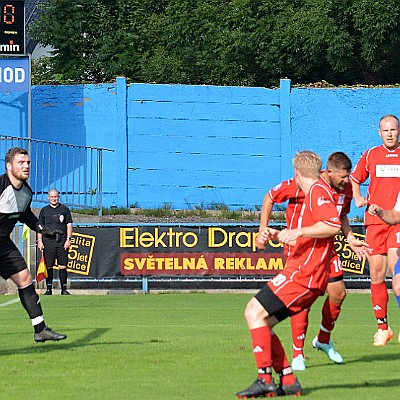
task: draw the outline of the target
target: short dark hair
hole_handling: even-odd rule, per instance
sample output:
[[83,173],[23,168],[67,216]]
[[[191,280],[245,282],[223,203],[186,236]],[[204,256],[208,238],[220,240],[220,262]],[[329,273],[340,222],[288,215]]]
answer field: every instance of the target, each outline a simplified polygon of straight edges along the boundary
[[59,191],[55,188],[51,188],[48,192],[48,196],[50,193],[51,192],[56,192],[57,194],[58,195],[59,195]]
[[328,158],[327,165],[327,169],[331,169],[334,168],[338,169],[351,170],[352,168],[352,163],[349,157],[343,152],[333,152]]
[[28,151],[25,149],[18,147],[13,147],[8,150],[5,156],[5,163],[7,166],[7,163],[12,163],[12,162],[16,155],[20,154],[24,155],[28,155]]

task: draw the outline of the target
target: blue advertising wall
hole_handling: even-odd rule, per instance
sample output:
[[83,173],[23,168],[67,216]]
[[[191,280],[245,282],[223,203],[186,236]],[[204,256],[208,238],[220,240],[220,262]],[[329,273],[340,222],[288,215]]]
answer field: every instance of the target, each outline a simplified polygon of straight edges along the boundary
[[150,207],[157,202],[168,202],[179,208],[192,208],[201,204],[224,203],[234,208],[243,207],[253,207],[260,203],[260,188],[264,187],[266,170],[275,175],[275,179],[280,179],[282,166],[280,121],[281,117],[279,90],[259,88],[168,85],[130,85],[128,92],[128,190],[141,206]]
[[380,119],[383,115],[390,114],[400,116],[400,90],[392,88],[372,89],[363,88],[357,89],[340,88],[336,89],[317,89],[300,88],[292,90],[290,97],[291,105],[291,126],[293,151],[311,149],[319,154],[325,159],[331,153],[338,150],[346,152],[355,164],[363,152],[367,149],[382,143],[378,133]]
[[[347,89],[291,88],[289,80],[282,80],[278,89],[235,87],[138,84],[127,85],[125,78],[117,78],[115,83],[96,85],[32,86],[32,138],[111,149],[115,153],[105,153],[103,173],[103,206],[137,206],[145,208],[159,207],[168,204],[176,209],[215,206],[225,204],[231,208],[253,209],[261,204],[265,192],[271,187],[292,175],[291,159],[297,151],[307,149],[318,152],[324,159],[333,151],[345,151],[355,164],[364,150],[381,143],[377,130],[380,117],[388,112],[400,116],[400,90],[387,88],[372,89],[368,88]],[[27,117],[28,96],[24,93],[0,92],[0,134],[26,137],[28,132]],[[352,209],[351,216],[362,214],[360,210]]]

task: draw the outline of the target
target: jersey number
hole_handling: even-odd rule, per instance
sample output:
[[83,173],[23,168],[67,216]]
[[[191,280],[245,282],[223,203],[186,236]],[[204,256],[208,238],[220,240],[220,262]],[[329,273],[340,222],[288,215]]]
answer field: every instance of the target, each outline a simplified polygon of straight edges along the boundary
[[273,286],[277,287],[284,283],[286,280],[287,279],[285,275],[279,274],[277,276],[273,278],[271,282],[272,282]]

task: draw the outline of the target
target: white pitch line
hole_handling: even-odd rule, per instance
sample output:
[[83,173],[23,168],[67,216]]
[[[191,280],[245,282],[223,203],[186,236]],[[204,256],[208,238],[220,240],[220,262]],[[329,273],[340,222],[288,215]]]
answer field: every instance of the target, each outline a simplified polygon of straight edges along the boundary
[[19,298],[15,298],[15,299],[9,301],[5,303],[0,303],[0,307],[5,307],[12,304],[19,302],[20,300]]

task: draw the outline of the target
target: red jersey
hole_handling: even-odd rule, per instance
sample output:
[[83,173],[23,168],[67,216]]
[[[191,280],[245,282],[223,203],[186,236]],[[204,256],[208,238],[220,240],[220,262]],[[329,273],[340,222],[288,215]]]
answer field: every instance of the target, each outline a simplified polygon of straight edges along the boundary
[[330,188],[330,191],[334,199],[336,206],[337,211],[339,216],[341,216],[349,214],[351,207],[351,203],[353,196],[352,186],[350,182],[346,183],[345,188],[339,192],[335,189],[326,181],[322,175],[320,179],[326,184],[326,186]]
[[[298,221],[305,196],[303,191],[298,188],[294,178],[292,178],[279,184],[270,190],[268,193],[272,203],[282,203],[288,201],[288,205],[286,211],[286,223],[288,229],[294,229],[298,227]],[[331,193],[334,199],[339,216],[346,215],[350,212],[352,196],[352,187],[350,183],[347,183],[344,190],[338,193],[335,189],[331,187],[327,181],[321,175],[321,179],[325,182],[326,186],[330,188]],[[284,253],[289,256],[293,247],[284,245]]]
[[[350,176],[353,181],[359,184],[364,183],[369,177],[370,181],[366,197],[367,204],[376,204],[385,209],[393,209],[400,189],[400,146],[393,150],[389,150],[383,145],[372,148],[363,153],[363,154]],[[372,216],[366,211],[364,217],[365,225],[373,225],[386,224],[377,216]]]
[[[288,201],[286,212],[286,224],[288,229],[294,229],[298,226],[298,221],[305,196],[303,191],[298,188],[294,178],[292,178],[279,184],[273,188],[269,190],[268,194],[270,198],[272,203],[283,203]],[[292,246],[284,245],[284,253],[289,256],[290,255]]]
[[[299,237],[287,262],[287,267],[281,272],[286,276],[304,286],[313,289],[318,289],[324,292],[328,282],[330,267],[331,255],[335,248],[334,243],[334,236],[321,239]],[[320,179],[313,184],[304,200],[299,220],[299,227],[307,227],[321,221],[333,227],[340,229],[341,225],[334,197],[332,195],[332,188],[327,184],[325,180]]]
[[288,201],[288,205],[286,211],[286,223],[288,229],[293,229],[297,227],[297,222],[300,215],[301,208],[305,197],[304,192],[298,188],[294,178],[292,178],[279,184],[273,188],[269,190],[268,194],[270,198],[272,203],[283,203]]

